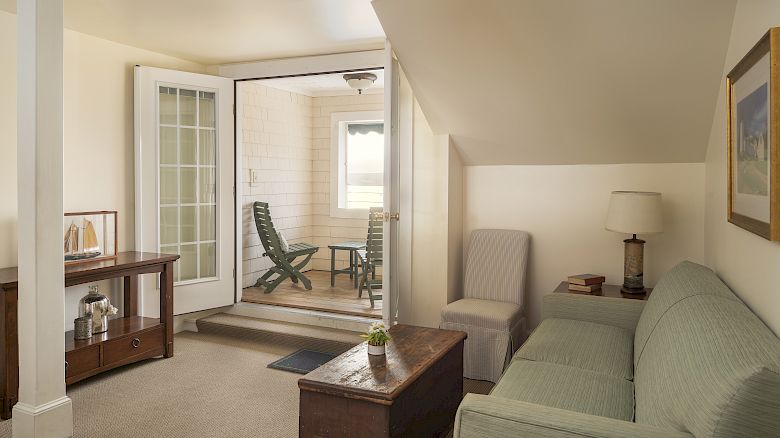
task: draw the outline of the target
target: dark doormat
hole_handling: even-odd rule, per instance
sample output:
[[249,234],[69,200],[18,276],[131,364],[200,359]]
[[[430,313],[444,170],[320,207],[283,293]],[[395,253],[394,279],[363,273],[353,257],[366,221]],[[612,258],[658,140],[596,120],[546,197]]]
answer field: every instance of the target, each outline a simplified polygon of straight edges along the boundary
[[306,374],[310,372],[329,361],[338,355],[326,353],[305,349],[301,349],[293,353],[269,364],[268,368],[277,369],[302,374]]

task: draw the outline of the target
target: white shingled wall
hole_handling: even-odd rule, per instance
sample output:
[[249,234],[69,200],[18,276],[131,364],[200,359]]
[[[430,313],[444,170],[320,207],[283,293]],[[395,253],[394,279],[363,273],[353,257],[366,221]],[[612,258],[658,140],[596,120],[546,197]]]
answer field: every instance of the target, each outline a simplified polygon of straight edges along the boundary
[[[330,270],[330,255],[327,245],[343,241],[365,241],[367,232],[368,218],[356,219],[335,218],[330,216],[330,195],[331,113],[338,112],[372,111],[383,110],[383,94],[353,95],[316,97],[312,98],[313,141],[314,157],[312,190],[313,196],[312,215],[312,243],[321,246],[311,263],[314,270]],[[336,256],[343,262],[348,259],[348,253],[340,250]]]
[[[251,82],[240,83],[238,91],[243,102],[242,129],[243,153],[242,177],[243,185],[243,287],[250,287],[272,264],[267,257],[261,257],[264,251],[255,227],[251,206],[254,201],[269,202],[273,220],[277,230],[282,231],[290,242],[311,241],[312,231],[312,165],[313,161],[312,138],[312,97],[276,89]],[[251,182],[250,176],[253,169],[257,176],[256,182]]]
[[[262,257],[263,249],[258,237],[251,210],[252,201],[269,202],[275,226],[282,231],[291,243],[304,241],[321,247],[309,265],[309,269],[330,270],[329,244],[342,241],[366,239],[367,219],[351,219],[330,217],[330,155],[331,141],[330,116],[334,112],[373,111],[383,109],[383,94],[349,95],[314,97],[273,88],[254,82],[239,83],[238,91],[243,106],[241,140],[243,145],[242,169],[243,199],[243,287],[249,287],[272,265],[267,257]],[[340,265],[347,259],[347,252],[339,252]],[[257,181],[252,183],[250,178],[252,169],[257,174]]]

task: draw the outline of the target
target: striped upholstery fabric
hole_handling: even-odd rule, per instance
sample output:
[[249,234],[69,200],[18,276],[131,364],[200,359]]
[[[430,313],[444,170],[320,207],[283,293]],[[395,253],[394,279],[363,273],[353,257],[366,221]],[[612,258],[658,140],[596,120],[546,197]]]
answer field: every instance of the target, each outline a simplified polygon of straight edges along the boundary
[[542,315],[542,320],[551,318],[577,320],[617,327],[634,332],[646,302],[641,300],[563,293],[554,293],[543,296]]
[[[516,355],[505,376],[490,396],[467,396],[459,408],[454,437],[615,437],[686,436],[723,438],[728,437],[780,437],[780,340],[708,268],[685,261],[667,273],[661,280],[644,306],[623,299],[627,307],[607,298],[554,294],[545,298],[544,320]],[[607,379],[622,381],[629,385],[633,350],[634,421],[610,403],[624,398]],[[564,372],[567,368],[579,369],[579,381],[570,380],[574,372]],[[589,384],[602,388],[602,392],[593,391]],[[609,314],[627,311],[625,316]],[[612,416],[626,421],[603,417]]]
[[441,328],[465,331],[468,335],[464,345],[464,377],[497,382],[523,338],[526,320],[523,316],[523,303],[525,274],[530,236],[525,231],[503,230],[474,230],[466,258],[464,285],[464,299],[449,304],[441,310]]
[[631,381],[601,373],[568,366],[521,360],[514,360],[491,392],[492,396],[524,401],[546,406],[628,421],[632,421],[634,408],[634,390]]
[[571,366],[617,378],[628,380],[633,379],[632,353],[633,336],[630,331],[616,327],[575,320],[559,319],[545,319],[516,353],[513,360],[529,360]]
[[515,325],[508,331],[482,327],[475,325],[443,320],[439,326],[443,329],[465,331],[468,336],[464,343],[464,377],[471,379],[497,382],[503,371],[509,364],[513,354],[522,340],[526,325],[526,319],[521,316],[515,319]]
[[520,305],[513,303],[473,299],[468,298],[453,302],[442,309],[442,320],[451,321],[457,321],[461,324],[478,326],[483,328],[495,330],[505,333],[510,333],[524,318],[521,313],[522,309]]
[[522,306],[524,294],[527,259],[530,240],[530,236],[527,232],[514,230],[502,230],[480,229],[472,232],[465,265],[464,292],[464,298],[470,298],[517,303]]
[[685,260],[663,275],[652,292],[637,325],[634,343],[634,366],[637,367],[642,356],[644,348],[658,323],[669,309],[685,300],[698,295],[713,295],[739,301],[732,291],[708,268]]
[[742,303],[729,297],[702,294],[689,297],[670,307],[656,325],[644,348],[641,360],[635,371],[636,422],[688,431],[698,437],[780,437],[780,340]]
[[693,438],[690,434],[670,429],[664,429],[637,423],[598,416],[521,401],[483,395],[467,394],[460,406],[456,416],[453,437],[458,438],[577,438],[589,437],[610,438]]

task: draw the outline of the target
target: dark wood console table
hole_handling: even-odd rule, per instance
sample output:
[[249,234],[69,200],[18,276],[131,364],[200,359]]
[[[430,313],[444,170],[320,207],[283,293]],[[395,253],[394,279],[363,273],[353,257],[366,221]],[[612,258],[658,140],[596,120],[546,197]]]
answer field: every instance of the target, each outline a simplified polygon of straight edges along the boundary
[[[69,384],[122,365],[157,356],[173,357],[173,263],[178,259],[179,255],[133,252],[118,253],[116,260],[110,260],[66,266],[64,282],[66,287],[116,278],[124,278],[123,316],[109,321],[108,331],[86,340],[75,340],[73,331],[65,332],[65,382]],[[18,296],[17,267],[0,269],[0,351],[3,355],[0,365],[0,418],[7,419],[11,417],[12,407],[18,400],[19,366],[18,358],[17,305]],[[149,273],[160,273],[160,319],[139,316],[138,275]]]

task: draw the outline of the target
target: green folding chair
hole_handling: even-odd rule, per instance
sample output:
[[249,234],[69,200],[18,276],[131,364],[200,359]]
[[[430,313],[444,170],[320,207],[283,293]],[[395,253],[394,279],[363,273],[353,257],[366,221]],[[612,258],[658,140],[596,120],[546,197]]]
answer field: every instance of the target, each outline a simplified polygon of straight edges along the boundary
[[[279,238],[272,221],[268,204],[264,202],[253,202],[253,209],[256,226],[259,236],[265,250],[264,256],[268,256],[275,266],[271,267],[266,273],[257,280],[255,287],[265,287],[265,293],[271,293],[282,281],[289,278],[295,283],[302,282],[306,290],[312,290],[311,282],[301,271],[308,263],[319,248],[307,243],[298,243],[290,245],[288,251],[283,251]],[[294,260],[300,256],[305,256],[305,260],[293,265]],[[269,280],[274,274],[279,275],[273,280]]]
[[363,288],[365,287],[368,292],[370,302],[372,307],[374,306],[374,301],[382,300],[382,280],[376,278],[376,268],[382,266],[383,258],[383,209],[375,207],[369,209],[369,224],[366,245],[366,249],[357,251],[358,256],[362,269],[362,276],[359,287],[359,298],[362,298]]

